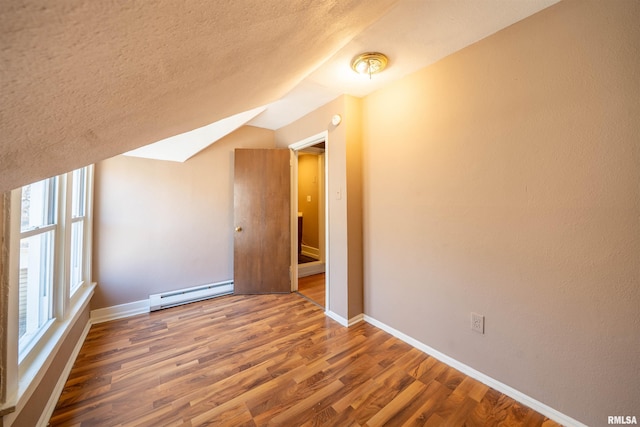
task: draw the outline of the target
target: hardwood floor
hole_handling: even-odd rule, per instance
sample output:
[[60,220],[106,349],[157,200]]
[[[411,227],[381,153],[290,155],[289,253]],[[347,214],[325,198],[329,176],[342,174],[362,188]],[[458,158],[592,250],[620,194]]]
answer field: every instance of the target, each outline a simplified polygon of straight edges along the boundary
[[322,307],[325,307],[325,273],[322,273],[314,275],[298,278],[298,292],[308,298]]
[[259,426],[268,425],[301,426],[423,425],[428,426],[557,426],[541,415],[488,387],[443,364],[381,330],[364,322],[347,329],[325,316],[322,309],[296,294],[229,296],[92,326],[73,368],[50,421],[50,426]]

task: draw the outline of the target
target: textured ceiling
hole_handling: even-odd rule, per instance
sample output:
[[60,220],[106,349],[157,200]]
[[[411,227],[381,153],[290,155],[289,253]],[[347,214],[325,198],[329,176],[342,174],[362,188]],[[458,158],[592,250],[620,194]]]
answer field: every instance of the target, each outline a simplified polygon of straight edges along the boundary
[[[361,97],[559,1],[555,0],[283,0],[147,0],[143,2],[78,0],[0,0],[0,191],[4,191],[203,127],[222,135],[234,129],[235,124],[224,131],[219,120],[266,105],[267,110],[248,123],[276,130],[343,93]],[[347,65],[356,54],[374,50],[385,52],[391,61],[388,70],[370,80],[354,74]],[[162,156],[154,158],[177,159],[167,141],[161,141]],[[182,160],[203,148],[199,145],[191,152],[177,156]],[[172,138],[173,144],[184,144],[184,138]]]
[[207,125],[225,117],[279,100],[313,70],[386,12],[397,0],[270,1],[258,0],[227,1],[195,0],[188,1],[148,0],[143,2],[78,0],[9,0],[0,2],[0,192],[76,168],[171,136]]
[[[378,20],[356,36],[303,80],[290,92],[283,97],[267,105],[266,110],[250,121],[249,125],[275,130],[298,119],[342,94],[362,97],[393,81],[427,66],[532,14],[559,1],[557,0],[401,0]],[[213,143],[236,129],[235,122],[223,120],[212,125],[217,133],[203,132],[202,145],[194,146],[194,135],[188,132],[136,150],[135,155],[155,159],[182,161],[194,155],[205,146]],[[390,66],[382,73],[371,79],[353,73],[349,65],[353,57],[367,51],[383,51],[391,60]]]

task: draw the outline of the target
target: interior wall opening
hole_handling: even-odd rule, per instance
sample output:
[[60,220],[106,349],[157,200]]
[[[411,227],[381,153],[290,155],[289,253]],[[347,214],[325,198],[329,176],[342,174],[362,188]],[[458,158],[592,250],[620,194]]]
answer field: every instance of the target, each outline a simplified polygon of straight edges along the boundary
[[327,310],[328,292],[327,279],[327,235],[326,212],[327,208],[326,193],[326,138],[312,138],[308,141],[292,145],[294,165],[293,171],[292,206],[295,218],[292,224],[293,231],[292,236],[292,248],[295,254],[291,259],[295,266],[292,270],[292,289]]

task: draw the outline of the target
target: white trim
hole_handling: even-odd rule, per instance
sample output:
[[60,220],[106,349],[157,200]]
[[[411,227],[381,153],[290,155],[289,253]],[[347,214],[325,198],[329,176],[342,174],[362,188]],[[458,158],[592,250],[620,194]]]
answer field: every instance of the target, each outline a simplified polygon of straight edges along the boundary
[[302,244],[301,247],[301,253],[306,256],[313,257],[311,258],[319,259],[320,255],[320,250],[321,249],[310,246]]
[[90,315],[92,323],[95,324],[132,316],[140,314],[149,313],[149,299],[136,301],[104,308],[96,309],[91,311]]
[[318,217],[318,230],[319,236],[324,236],[324,238],[319,239],[318,250],[319,254],[318,259],[323,261],[323,262],[327,260],[326,254],[326,245],[328,241],[328,237],[326,231],[328,225],[326,219],[328,217],[325,210],[327,203],[327,191],[325,187],[326,183],[325,178],[327,174],[325,160],[325,154],[328,148],[328,144],[326,142],[324,152],[318,155],[318,192],[319,190],[318,198],[319,202]]
[[289,148],[290,158],[290,258],[289,275],[291,291],[294,292],[298,290],[298,279],[299,275],[298,268],[298,223],[299,219],[298,206],[298,151]]
[[[20,239],[24,239],[52,231],[57,231],[58,225],[56,222],[55,224],[47,225],[26,230],[27,231],[20,231]],[[56,214],[56,219],[58,216]]]
[[[150,313],[150,303],[151,299],[145,299],[128,303],[92,310],[90,314],[92,323],[96,324],[142,314]],[[222,292],[213,296],[209,296],[201,299],[207,299],[213,297],[225,295],[233,291],[233,280],[221,282],[173,291],[164,294],[170,294],[200,289],[207,287],[213,287],[218,286]]]
[[57,382],[43,411],[41,416],[36,425],[38,427],[46,427],[55,409],[55,407],[60,397],[72,368],[90,330],[92,323],[90,319],[89,319],[70,356],[64,368],[59,377]]
[[293,217],[297,210],[298,201],[297,196],[297,182],[298,174],[297,154],[299,150],[323,142],[325,143],[324,158],[324,168],[323,172],[324,180],[324,191],[323,195],[324,203],[324,241],[324,254],[321,256],[326,260],[325,267],[326,278],[325,279],[325,305],[327,314],[331,312],[330,299],[331,286],[330,281],[330,271],[329,254],[331,246],[330,241],[330,226],[329,222],[330,214],[330,200],[328,191],[330,182],[329,171],[329,131],[325,130],[321,132],[289,145],[288,148],[295,153],[295,163],[292,168],[291,191],[292,196],[291,207],[292,212],[291,225],[291,231],[292,265],[290,269],[291,273],[291,285],[292,291],[298,291],[298,277],[299,277],[296,251],[297,249],[297,216]]
[[345,327],[350,327],[355,325],[365,320],[365,315],[361,314],[355,316],[348,320],[345,318],[329,310],[326,310],[325,313],[327,316],[336,321]]
[[297,150],[303,153],[310,154],[314,154],[318,155],[324,153],[324,149],[316,147],[310,146],[308,147],[303,148],[299,150]]
[[364,314],[361,313],[349,319],[348,326],[350,327],[355,325],[363,321],[364,321]]
[[316,261],[314,262],[306,263],[302,264],[298,264],[298,275],[297,273],[298,278],[305,277],[317,274],[324,273],[325,271],[325,262]]
[[349,323],[348,320],[341,316],[329,310],[326,310],[325,313],[326,315],[340,324],[345,327],[349,327]]
[[365,314],[364,320],[429,355],[467,375],[502,393],[527,406],[554,421],[566,426],[581,427],[587,427],[586,425],[519,391],[485,374],[480,372],[469,366],[397,330]]
[[[291,144],[287,147],[293,150],[298,151],[304,148],[306,148],[324,141],[325,145],[328,138],[328,131],[326,130],[324,131],[306,138],[302,140]],[[326,145],[325,147],[326,150]]]

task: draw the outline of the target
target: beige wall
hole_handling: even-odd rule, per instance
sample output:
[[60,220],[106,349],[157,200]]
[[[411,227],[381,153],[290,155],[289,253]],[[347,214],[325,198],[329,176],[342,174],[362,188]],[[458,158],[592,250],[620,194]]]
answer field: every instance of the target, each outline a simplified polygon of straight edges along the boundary
[[[295,122],[276,131],[275,136],[277,146],[284,147],[324,131],[328,131],[326,158],[328,173],[328,207],[329,241],[327,242],[329,266],[327,280],[329,295],[329,310],[346,319],[362,313],[362,282],[357,282],[357,271],[362,272],[361,260],[353,254],[361,249],[362,241],[358,242],[349,232],[354,228],[361,228],[361,217],[348,216],[348,211],[361,195],[357,194],[357,187],[352,181],[361,179],[361,175],[357,176],[349,175],[349,161],[359,156],[357,149],[348,149],[349,125],[350,120],[358,120],[358,117],[352,118],[349,114],[354,112],[352,106],[359,102],[348,96],[341,96]],[[334,114],[342,114],[343,120],[339,126],[331,125],[331,119]]]
[[[365,313],[466,364],[588,425],[606,425],[608,415],[639,415],[638,392],[640,385],[640,142],[640,1],[566,0],[367,97],[364,102],[364,195]],[[486,335],[470,332],[470,312],[486,315]]]
[[[318,249],[319,247],[319,190],[318,181],[320,177],[318,166],[318,155],[300,153],[298,157],[298,211],[303,213],[303,229],[302,238],[303,244]],[[310,196],[310,200],[306,199]]]
[[96,164],[94,239],[94,280],[99,284],[92,303],[92,310],[149,298],[149,294],[226,280],[233,279],[233,149],[238,148],[274,148],[274,131],[244,126],[184,163],[177,163],[120,156]]

